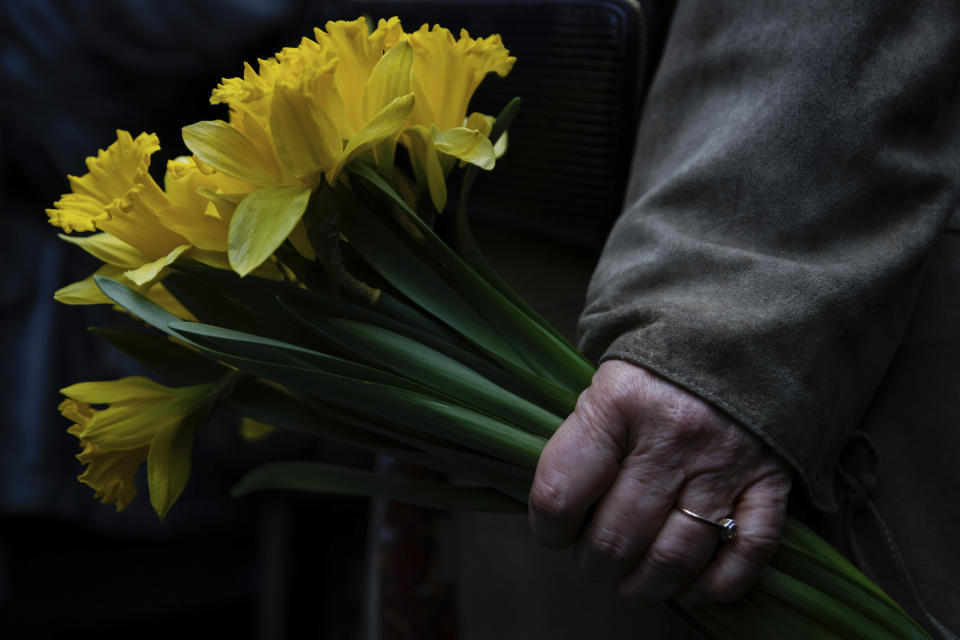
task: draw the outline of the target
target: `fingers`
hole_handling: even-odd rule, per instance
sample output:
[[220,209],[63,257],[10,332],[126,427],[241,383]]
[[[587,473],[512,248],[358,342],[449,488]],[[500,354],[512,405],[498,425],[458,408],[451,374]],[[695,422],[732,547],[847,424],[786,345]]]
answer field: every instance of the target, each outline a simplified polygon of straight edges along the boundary
[[684,606],[713,601],[733,601],[743,596],[757,579],[774,554],[786,517],[787,497],[790,486],[790,474],[777,472],[770,474],[744,490],[734,516],[738,526],[738,536],[722,544],[713,560],[699,576],[686,588],[678,599]]
[[618,583],[624,598],[636,604],[647,604],[675,596],[686,588],[711,562],[720,540],[719,532],[716,528],[685,515],[680,511],[681,507],[715,521],[730,514],[742,487],[708,473],[688,479],[680,491],[674,492],[666,514],[658,530],[635,564]]
[[694,520],[674,509],[670,514],[642,559],[618,584],[621,595],[630,602],[640,605],[661,601],[677,594],[701,573],[711,560],[719,542],[717,531],[709,526]]
[[576,546],[575,553],[578,569],[588,579],[596,581],[616,581],[635,565],[656,537],[673,506],[677,492],[683,479],[680,473],[650,473],[645,465],[632,465],[621,470],[613,485],[600,502]]
[[[550,548],[564,548],[575,542],[576,564],[589,579],[617,582],[627,600],[640,604],[681,596],[690,602],[736,599],[746,592],[774,552],[784,520],[790,470],[755,437],[702,400],[632,364],[610,361],[601,365],[590,388],[582,394],[576,409],[547,444],[538,464],[530,495],[530,524],[539,543]],[[718,529],[681,514],[679,505],[709,518],[722,518],[733,513],[741,533],[734,539],[720,544]]]
[[530,524],[536,538],[541,545],[558,550],[569,546],[577,537],[587,510],[606,492],[617,476],[624,448],[616,437],[604,429],[615,422],[595,410],[588,396],[584,394],[576,410],[563,424],[547,444],[540,458],[529,498],[529,514]]

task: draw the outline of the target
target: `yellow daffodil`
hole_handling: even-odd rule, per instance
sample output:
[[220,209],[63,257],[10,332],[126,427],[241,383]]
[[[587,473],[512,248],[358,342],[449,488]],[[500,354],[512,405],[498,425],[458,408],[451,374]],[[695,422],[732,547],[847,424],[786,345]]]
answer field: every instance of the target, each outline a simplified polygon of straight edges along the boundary
[[484,77],[489,73],[493,72],[502,77],[509,73],[516,60],[503,45],[500,36],[495,34],[485,38],[473,39],[466,30],[461,30],[459,39],[455,39],[448,29],[435,25],[431,29],[425,24],[408,37],[414,51],[414,88],[416,103],[413,123],[428,126],[434,125],[441,130],[464,126],[469,102]]
[[[216,253],[226,251],[227,225],[218,215],[215,203],[198,201],[184,192],[197,185],[188,169],[168,171],[167,184],[175,198],[168,197],[149,174],[150,157],[160,146],[156,135],[143,133],[134,138],[126,131],[117,130],[117,141],[87,160],[88,173],[81,177],[69,176],[72,192],[63,195],[47,212],[51,223],[68,233],[98,231],[92,235],[81,237],[60,236],[108,264],[123,269],[124,276],[137,285],[145,285],[155,280],[164,268],[189,251],[195,258],[211,260]],[[212,192],[220,185],[208,177],[202,185]],[[181,180],[190,183],[185,190],[180,184]],[[228,187],[237,187],[236,181],[230,180]],[[228,177],[219,175],[221,183]]]
[[67,232],[105,231],[86,240],[84,248],[93,253],[102,242],[110,245],[102,250],[113,254],[122,253],[120,262],[112,264],[129,267],[127,276],[139,285],[148,281],[191,245],[186,237],[164,225],[160,217],[171,205],[148,171],[151,155],[160,148],[156,135],[143,133],[135,139],[126,131],[118,131],[116,141],[96,156],[87,158],[88,173],[81,177],[69,176],[72,192],[64,195],[47,212],[51,223]]
[[491,170],[497,157],[502,154],[506,139],[499,141],[500,149],[495,149],[488,138],[491,118],[478,113],[467,116],[469,102],[483,78],[491,71],[502,77],[508,74],[516,60],[503,45],[499,34],[474,40],[466,30],[461,30],[459,39],[455,39],[449,30],[438,25],[424,25],[409,36],[408,41],[414,50],[413,81],[415,104],[409,127],[405,131],[403,142],[410,152],[418,182],[426,184],[435,207],[441,211],[447,199],[445,179],[454,158]]
[[[116,504],[117,510],[123,510],[137,493],[134,475],[142,462],[147,461],[147,478],[152,505],[162,520],[183,491],[190,475],[190,461],[195,431],[199,425],[198,414],[203,412],[215,385],[200,385],[176,388],[165,387],[143,377],[128,377],[114,381],[77,383],[60,391],[66,398],[59,407],[61,414],[75,423],[67,431],[81,440],[82,452],[76,457],[87,466],[78,479],[91,487],[102,502]],[[108,405],[101,409],[93,405]]]
[[[243,276],[264,262],[299,224],[313,190],[323,179],[333,185],[345,164],[383,142],[395,138],[413,110],[413,94],[408,83],[413,56],[408,46],[396,41],[398,23],[385,21],[371,34],[363,21],[327,23],[328,32],[317,31],[315,40],[304,39],[298,47],[285,49],[269,60],[259,60],[259,72],[246,64],[243,78],[226,78],[214,92],[210,101],[230,105],[231,122],[215,121],[200,122],[183,128],[184,142],[199,159],[217,171],[259,187],[240,202],[230,222],[228,253],[231,266]],[[384,56],[387,44],[396,44]]]
[[[169,162],[162,190],[148,173],[151,155],[160,148],[156,135],[143,133],[135,138],[120,129],[114,143],[86,161],[89,172],[81,177],[70,176],[71,193],[65,194],[47,211],[50,222],[68,232],[59,236],[104,262],[104,266],[85,279],[56,291],[55,299],[66,304],[103,304],[111,301],[99,291],[93,279],[94,274],[127,279],[140,291],[177,316],[186,319],[193,317],[158,282],[165,268],[182,256],[216,267],[229,268],[226,256],[228,225],[236,205],[255,187],[216,171],[194,157],[181,157]],[[275,269],[263,268],[257,275],[279,277]],[[75,231],[96,233],[79,236],[69,234]]]
[[334,185],[347,163],[360,159],[379,166],[384,174],[391,175],[395,146],[399,140],[410,150],[418,183],[429,190],[434,205],[441,210],[446,200],[445,176],[455,159],[492,169],[496,154],[485,132],[468,126],[466,107],[478,84],[489,71],[505,75],[514,63],[498,36],[473,40],[464,30],[456,41],[446,29],[424,27],[413,34],[404,33],[398,19],[381,20],[371,33],[364,19],[330,22],[311,39],[304,38],[297,47],[285,48],[271,58],[258,60],[258,70],[245,63],[243,77],[225,78],[212,94],[211,103],[229,105],[230,121],[202,121],[183,128],[184,142],[203,164],[256,188],[239,203],[229,221],[227,250],[231,267],[244,276],[268,259],[284,240],[297,231],[313,190],[323,182]]

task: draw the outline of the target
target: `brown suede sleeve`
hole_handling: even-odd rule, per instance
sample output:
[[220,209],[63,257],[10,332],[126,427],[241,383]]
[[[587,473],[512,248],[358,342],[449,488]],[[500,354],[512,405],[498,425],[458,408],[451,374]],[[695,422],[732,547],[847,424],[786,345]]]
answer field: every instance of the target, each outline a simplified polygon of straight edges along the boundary
[[728,412],[785,457],[805,482],[816,507],[833,511],[832,470],[839,450],[869,404],[909,320],[926,257],[957,200],[960,171],[960,4],[953,2],[800,2],[684,0],[678,3],[664,53],[642,114],[627,199],[592,279],[580,325],[582,349],[594,359],[622,358],[648,367]]

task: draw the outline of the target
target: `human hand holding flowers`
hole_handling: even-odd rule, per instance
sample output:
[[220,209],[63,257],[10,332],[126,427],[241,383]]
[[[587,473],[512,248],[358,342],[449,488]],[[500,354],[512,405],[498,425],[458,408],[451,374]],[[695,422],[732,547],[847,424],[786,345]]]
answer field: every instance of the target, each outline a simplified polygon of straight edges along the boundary
[[[610,360],[600,366],[590,387],[580,396],[577,407],[547,444],[540,459],[530,497],[530,523],[540,544],[557,549],[573,545],[579,570],[589,579],[616,582],[624,599],[641,605],[678,597],[686,604],[735,600],[744,595],[774,554],[784,521],[791,480],[788,468],[755,437],[700,399],[643,368],[624,361]],[[731,514],[738,523],[739,535],[721,544],[716,530],[679,512],[681,506],[716,520]]]

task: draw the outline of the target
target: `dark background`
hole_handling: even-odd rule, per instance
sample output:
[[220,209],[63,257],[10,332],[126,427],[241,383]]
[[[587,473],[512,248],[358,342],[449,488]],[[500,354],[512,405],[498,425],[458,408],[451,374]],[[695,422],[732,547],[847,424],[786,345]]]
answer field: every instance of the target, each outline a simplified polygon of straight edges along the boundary
[[270,55],[331,19],[400,15],[409,31],[426,20],[481,35],[499,31],[519,62],[508,80],[487,79],[471,108],[494,114],[515,94],[525,101],[511,134],[510,151],[493,176],[483,177],[474,193],[475,214],[493,224],[506,224],[553,237],[581,254],[597,250],[620,205],[644,67],[653,64],[638,36],[636,9],[630,2],[311,2],[304,0],[106,1],[4,0],[0,5],[0,207],[4,230],[0,261],[2,416],[0,423],[0,635],[5,638],[71,638],[104,637],[168,638],[175,633],[209,633],[241,639],[297,637],[354,638],[361,633],[368,503],[358,499],[268,495],[239,501],[227,498],[228,489],[247,470],[266,460],[284,458],[334,458],[368,465],[364,456],[282,433],[253,444],[240,439],[235,418],[221,416],[200,433],[189,487],[162,525],[153,514],[145,490],[122,514],[94,500],[90,489],[78,482],[77,442],[57,412],[58,389],[77,381],[112,379],[140,372],[133,363],[87,334],[86,326],[134,323],[105,307],[70,307],[53,302],[57,288],[88,276],[97,262],[59,239],[43,211],[67,189],[66,174],[85,174],[84,158],[112,143],[116,129],[157,132],[164,148],[154,158],[154,170],[184,152],[179,127],[198,120],[226,117],[225,108],[208,105],[209,92],[223,76],[240,75],[243,62]]
[[308,4],[298,0],[267,2],[68,2],[27,0],[2,3],[0,54],[3,75],[0,126],[4,242],[1,254],[3,420],[0,424],[0,633],[5,638],[109,637],[168,638],[177,633],[216,633],[218,637],[352,637],[358,625],[366,525],[366,501],[276,496],[237,502],[226,494],[242,473],[266,459],[325,456],[322,444],[284,435],[249,444],[238,436],[236,419],[223,415],[201,432],[188,489],[162,525],[152,512],[145,488],[124,513],[95,501],[90,489],[78,482],[77,440],[64,432],[68,424],[57,412],[58,389],[77,381],[115,378],[139,372],[134,364],[87,333],[86,326],[124,324],[125,318],[106,307],[70,307],[53,302],[52,293],[62,285],[87,277],[97,266],[93,259],[59,240],[43,211],[67,189],[66,174],[85,174],[84,158],[114,141],[116,129],[157,132],[163,146],[153,165],[162,170],[166,159],[185,152],[178,131],[185,123],[226,116],[207,102],[220,77],[240,74],[242,61],[265,57],[309,32]]

